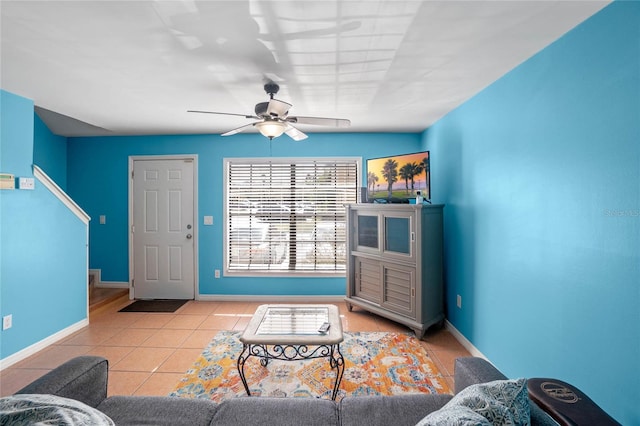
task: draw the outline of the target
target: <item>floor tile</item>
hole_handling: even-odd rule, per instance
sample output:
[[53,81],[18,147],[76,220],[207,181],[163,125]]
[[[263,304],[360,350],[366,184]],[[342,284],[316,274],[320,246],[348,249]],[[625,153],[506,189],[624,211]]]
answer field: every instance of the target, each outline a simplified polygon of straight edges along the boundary
[[134,313],[108,312],[90,318],[90,324],[97,325],[106,325],[110,327],[119,328],[125,328],[130,327],[137,321],[141,319],[145,316],[145,313]]
[[238,320],[234,326],[232,330],[237,331],[244,331],[249,323],[251,319],[251,316],[243,316],[238,318]]
[[218,330],[232,330],[240,317],[230,314],[214,314],[207,317],[198,327],[199,329]]
[[169,356],[158,369],[157,372],[184,373],[191,367],[202,352],[202,349],[177,349],[174,353]]
[[91,327],[85,327],[83,330],[76,333],[58,344],[62,345],[98,345],[102,343],[122,331],[123,329],[111,327],[106,327],[95,326]]
[[204,349],[214,337],[217,331],[213,330],[194,330],[181,345],[182,348],[189,348]]
[[104,342],[103,341],[103,345],[116,346],[139,346],[145,341],[153,335],[157,331],[154,329],[135,329],[127,328],[129,329],[124,329],[120,332]]
[[10,368],[0,372],[0,397],[11,395],[45,374],[51,370],[45,369],[17,368]]
[[125,396],[132,395],[151,375],[151,373],[145,372],[116,371],[110,370],[108,380],[108,396],[121,395]]
[[207,317],[206,315],[175,315],[165,326],[164,328],[179,329],[194,329],[198,327]]
[[134,393],[134,395],[155,396],[166,396],[174,389],[181,378],[183,374],[175,373],[153,373]]
[[378,325],[375,319],[368,315],[358,316],[349,315],[342,318],[343,330],[346,331],[379,331]]
[[187,314],[208,315],[212,314],[219,305],[219,302],[208,302],[190,301],[180,309],[180,314]]
[[85,355],[99,356],[107,359],[110,367],[114,365],[121,360],[126,356],[133,351],[134,347],[124,346],[98,346],[91,348]]
[[141,318],[134,322],[131,326],[133,328],[147,328],[158,329],[162,328],[175,317],[173,314],[161,313],[150,313]]
[[146,347],[165,347],[176,348],[181,346],[182,344],[192,332],[190,329],[159,329],[150,338],[143,342],[141,346]]
[[214,312],[214,314],[233,314],[254,313],[256,309],[251,307],[255,304],[248,302],[224,302],[219,305]]
[[438,360],[439,360],[441,364],[444,369],[443,374],[454,375],[454,371],[455,359],[462,355],[459,351],[439,350],[431,351]]
[[382,317],[376,317],[375,320],[378,326],[379,331],[399,333],[405,333],[414,331],[408,327],[404,325],[390,320]]
[[25,368],[37,368],[52,369],[77,356],[85,355],[91,348],[90,346],[77,346],[53,345],[19,363],[19,366]]
[[154,372],[162,365],[162,363],[176,350],[172,348],[146,348],[138,347],[110,368],[114,371],[129,371]]

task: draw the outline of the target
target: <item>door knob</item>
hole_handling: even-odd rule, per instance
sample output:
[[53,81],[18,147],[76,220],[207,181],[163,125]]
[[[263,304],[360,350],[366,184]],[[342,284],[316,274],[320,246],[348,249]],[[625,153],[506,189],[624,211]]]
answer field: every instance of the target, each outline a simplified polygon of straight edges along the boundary
[[193,238],[192,237],[192,234],[187,234],[186,238],[189,239]]

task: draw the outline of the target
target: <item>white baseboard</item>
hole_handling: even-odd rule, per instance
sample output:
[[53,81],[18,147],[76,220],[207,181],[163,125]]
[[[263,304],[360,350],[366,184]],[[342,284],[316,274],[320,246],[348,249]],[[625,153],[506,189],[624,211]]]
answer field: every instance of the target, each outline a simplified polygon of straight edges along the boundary
[[93,281],[94,286],[99,283],[101,282],[101,269],[89,269],[88,271],[88,275],[93,275],[94,277],[94,283]]
[[469,351],[472,356],[479,357],[484,359],[490,362],[487,357],[483,354],[461,333],[447,320],[445,320],[445,327],[456,339],[460,343]]
[[289,295],[197,295],[195,300],[202,301],[229,301],[252,302],[277,303],[336,303],[344,301],[344,295],[297,295],[293,296]]
[[21,361],[47,347],[65,338],[90,324],[88,319],[84,319],[44,339],[5,358],[0,360],[0,371],[20,361]]

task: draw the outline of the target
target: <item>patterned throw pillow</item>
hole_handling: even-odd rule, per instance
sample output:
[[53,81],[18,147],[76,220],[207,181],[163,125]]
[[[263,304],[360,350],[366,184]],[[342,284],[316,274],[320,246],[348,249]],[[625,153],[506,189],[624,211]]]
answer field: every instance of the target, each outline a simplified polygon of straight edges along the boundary
[[526,426],[530,425],[530,411],[526,379],[518,379],[516,380],[500,380],[469,386],[456,395],[443,407],[439,410],[431,413],[419,422],[417,426],[451,425],[462,426],[481,425],[503,425]]
[[66,425],[83,426],[114,426],[114,422],[103,413],[79,401],[53,395],[39,394],[16,394],[16,395],[0,398],[0,424],[4,424],[17,426],[39,424],[66,426]]

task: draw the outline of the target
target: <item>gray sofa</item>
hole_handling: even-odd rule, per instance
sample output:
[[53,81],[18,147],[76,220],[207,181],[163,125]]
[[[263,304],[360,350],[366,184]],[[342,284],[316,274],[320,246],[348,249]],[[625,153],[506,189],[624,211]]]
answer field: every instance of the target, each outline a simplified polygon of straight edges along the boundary
[[[339,402],[323,399],[291,398],[244,397],[227,400],[218,404],[208,400],[170,397],[118,396],[107,397],[108,361],[102,357],[83,356],[72,359],[20,390],[17,394],[52,394],[80,401],[106,414],[118,425],[266,425],[343,425],[392,426],[414,425],[429,413],[438,410],[451,400],[451,395],[434,395],[418,394],[391,396],[368,396],[346,397]],[[489,363],[480,358],[457,358],[455,365],[455,393],[473,384],[506,379],[504,375]],[[557,424],[533,403],[531,403],[531,425],[554,425]]]

